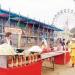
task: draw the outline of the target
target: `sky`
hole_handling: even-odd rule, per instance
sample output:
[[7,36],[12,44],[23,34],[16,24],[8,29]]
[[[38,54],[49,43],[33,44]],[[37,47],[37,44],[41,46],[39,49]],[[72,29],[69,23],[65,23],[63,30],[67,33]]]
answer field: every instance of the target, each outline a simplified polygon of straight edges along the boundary
[[[9,7],[11,12],[15,12],[15,13],[19,14],[19,13],[23,15],[31,18],[39,21],[40,20],[42,22],[44,22],[48,24],[52,24],[52,23],[54,16],[58,13],[56,12],[60,12],[60,10],[69,9],[73,9],[74,11],[75,7],[75,0],[0,0],[0,4],[2,9],[9,10]],[[59,15],[61,18],[58,17],[57,19],[60,20],[64,19],[65,15],[64,17],[64,14],[62,18],[61,15]],[[54,24],[58,27],[63,27],[58,24],[58,23],[59,21]],[[74,22],[73,24],[69,25],[69,28],[71,28],[75,26]],[[60,24],[62,25],[62,21]],[[73,18],[75,18],[74,16]]]

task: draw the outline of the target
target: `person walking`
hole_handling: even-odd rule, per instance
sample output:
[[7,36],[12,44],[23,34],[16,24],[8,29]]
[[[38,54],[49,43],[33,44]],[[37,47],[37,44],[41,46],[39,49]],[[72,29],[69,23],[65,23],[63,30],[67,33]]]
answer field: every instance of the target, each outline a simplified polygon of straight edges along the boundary
[[71,52],[70,52],[72,64],[72,67],[74,67],[75,63],[75,38],[72,38],[72,41],[70,45]]
[[63,48],[64,51],[65,49],[65,40],[64,38],[61,42],[61,44]]

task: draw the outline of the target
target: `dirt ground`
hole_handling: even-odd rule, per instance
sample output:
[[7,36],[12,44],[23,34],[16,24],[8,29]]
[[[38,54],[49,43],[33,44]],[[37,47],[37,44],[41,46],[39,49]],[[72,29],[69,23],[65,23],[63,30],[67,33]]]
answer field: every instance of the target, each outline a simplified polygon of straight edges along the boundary
[[[42,75],[75,75],[75,66],[74,69],[71,65],[71,63],[69,63],[65,65],[55,65],[55,67],[54,71],[51,69],[43,67],[42,70]],[[49,65],[51,64],[47,62],[46,61],[45,66],[50,67],[52,67]]]

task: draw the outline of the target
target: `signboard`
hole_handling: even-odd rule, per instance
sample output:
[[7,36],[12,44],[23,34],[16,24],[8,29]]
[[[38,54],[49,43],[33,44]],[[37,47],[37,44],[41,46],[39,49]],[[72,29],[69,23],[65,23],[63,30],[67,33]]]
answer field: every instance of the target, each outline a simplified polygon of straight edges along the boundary
[[7,32],[11,32],[13,34],[22,34],[22,30],[18,28],[14,28],[6,27],[4,28],[5,34]]

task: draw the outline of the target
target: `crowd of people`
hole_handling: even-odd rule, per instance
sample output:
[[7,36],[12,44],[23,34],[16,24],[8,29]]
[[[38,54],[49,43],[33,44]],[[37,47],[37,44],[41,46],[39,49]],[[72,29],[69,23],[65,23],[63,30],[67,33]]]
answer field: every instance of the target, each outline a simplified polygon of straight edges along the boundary
[[74,67],[75,63],[75,38],[71,38],[73,39],[67,41],[64,39],[61,40],[61,38],[59,38],[58,41],[59,44],[56,44],[60,47],[62,47],[62,50],[69,51],[71,63],[72,63],[72,67]]
[[[57,51],[63,50],[64,51],[68,51],[69,53],[70,58],[72,65],[73,68],[75,64],[75,38],[73,38],[70,40],[65,41],[67,40],[65,39],[58,38],[56,42],[56,47]],[[47,48],[47,43],[43,43],[46,41],[42,42],[42,48],[45,50],[49,50]],[[45,48],[46,48],[47,49],[45,49]]]

